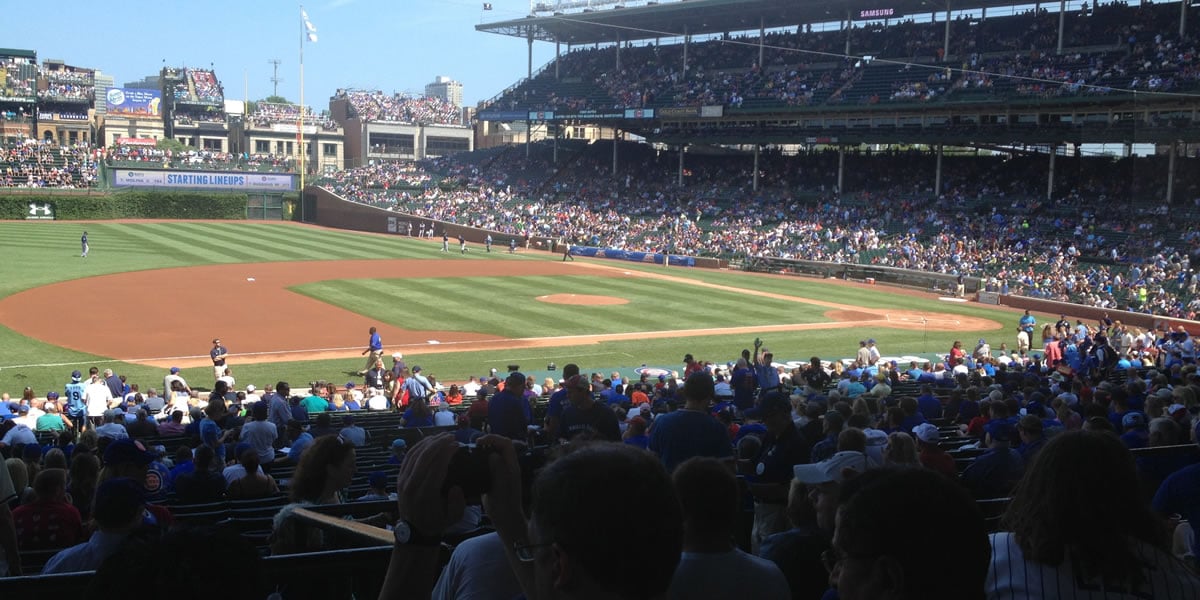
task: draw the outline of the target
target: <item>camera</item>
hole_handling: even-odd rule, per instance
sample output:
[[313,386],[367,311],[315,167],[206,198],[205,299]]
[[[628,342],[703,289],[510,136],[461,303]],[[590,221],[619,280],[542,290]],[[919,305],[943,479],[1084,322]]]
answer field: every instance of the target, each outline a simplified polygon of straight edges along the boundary
[[454,486],[459,486],[468,502],[479,498],[485,493],[489,492],[492,484],[489,458],[495,451],[488,448],[481,448],[473,444],[461,444],[448,465],[447,474],[443,487],[443,492],[447,492]]

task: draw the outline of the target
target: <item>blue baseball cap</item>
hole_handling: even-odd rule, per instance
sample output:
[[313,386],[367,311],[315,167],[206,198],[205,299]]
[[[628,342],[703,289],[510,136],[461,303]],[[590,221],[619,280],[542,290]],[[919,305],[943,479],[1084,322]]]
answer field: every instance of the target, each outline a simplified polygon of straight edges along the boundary
[[79,370],[75,370],[71,373],[71,377],[74,382],[78,382],[82,379],[82,374]]

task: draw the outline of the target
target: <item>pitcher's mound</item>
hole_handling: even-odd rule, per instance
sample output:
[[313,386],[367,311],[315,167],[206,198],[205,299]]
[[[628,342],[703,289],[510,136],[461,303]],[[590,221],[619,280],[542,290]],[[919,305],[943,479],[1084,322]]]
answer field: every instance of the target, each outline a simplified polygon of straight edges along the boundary
[[627,299],[616,297],[595,295],[573,294],[553,294],[536,297],[536,300],[549,303],[573,305],[586,305],[590,306],[603,305],[620,305],[629,303]]

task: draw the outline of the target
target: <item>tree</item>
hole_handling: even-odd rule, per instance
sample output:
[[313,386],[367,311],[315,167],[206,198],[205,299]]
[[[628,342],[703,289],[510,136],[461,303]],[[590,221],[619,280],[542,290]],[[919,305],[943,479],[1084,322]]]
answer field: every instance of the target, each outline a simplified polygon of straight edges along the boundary
[[180,141],[175,139],[164,138],[158,140],[156,144],[157,149],[175,152],[182,152],[188,150],[189,147]]

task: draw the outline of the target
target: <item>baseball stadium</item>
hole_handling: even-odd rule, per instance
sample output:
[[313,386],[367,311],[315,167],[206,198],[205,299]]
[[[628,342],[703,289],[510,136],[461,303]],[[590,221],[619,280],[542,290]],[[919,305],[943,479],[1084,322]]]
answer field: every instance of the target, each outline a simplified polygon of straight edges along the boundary
[[[463,106],[461,84],[440,76],[422,95],[346,84],[318,107],[270,98],[236,101],[214,68],[170,66],[123,88],[103,68],[38,57],[38,48],[0,50],[0,454],[0,595],[18,597],[470,598],[1089,598],[1200,598],[1199,548],[1189,521],[1200,516],[1200,378],[1193,335],[1200,334],[1200,158],[1200,55],[1191,3],[999,2],[712,0],[562,0],[483,20],[461,37],[499,36],[529,49],[523,77],[474,106]],[[655,521],[633,529],[620,507],[651,507]],[[137,590],[124,575],[151,560],[161,564]],[[301,62],[318,29],[300,9]],[[218,555],[223,578],[196,567]],[[554,57],[535,65],[534,46]]]

